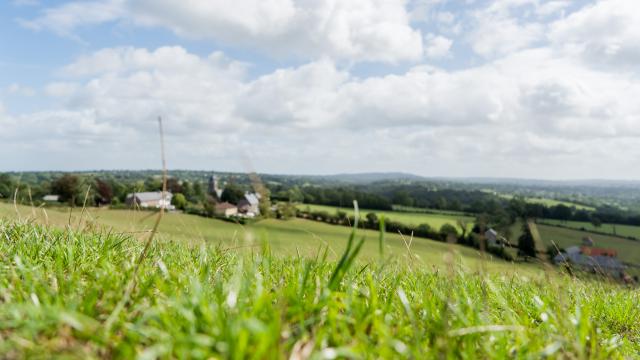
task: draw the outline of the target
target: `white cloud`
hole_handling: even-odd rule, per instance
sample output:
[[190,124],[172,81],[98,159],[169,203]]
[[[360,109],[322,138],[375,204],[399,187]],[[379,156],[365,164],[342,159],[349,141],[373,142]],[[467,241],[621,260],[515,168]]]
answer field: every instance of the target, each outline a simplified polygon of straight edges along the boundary
[[512,8],[529,4],[532,1],[526,0],[502,0],[494,2],[491,6],[474,12],[472,17],[473,21],[473,29],[467,34],[467,39],[474,52],[486,58],[493,58],[507,55],[522,49],[528,48],[542,38],[544,27],[542,24],[535,22],[527,22],[511,14]]
[[325,56],[348,61],[378,61],[394,63],[400,61],[419,61],[423,53],[421,32],[410,26],[405,0],[355,0],[349,1],[329,0],[325,1],[307,0],[242,0],[231,2],[220,0],[192,0],[180,2],[169,0],[110,0],[103,2],[92,1],[69,3],[46,10],[40,18],[22,22],[25,26],[35,29],[51,29],[59,34],[70,35],[74,29],[82,26],[114,21],[124,21],[138,25],[166,27],[182,36],[217,40],[235,46],[250,46],[277,57],[293,55],[305,59]]
[[428,58],[435,59],[445,57],[450,55],[450,49],[453,44],[452,40],[440,35],[428,34],[425,40],[425,54]]
[[98,24],[106,22],[114,21],[125,15],[122,6],[124,0],[108,0],[106,1],[94,1],[74,2],[66,3],[57,7],[45,9],[41,16],[33,20],[22,20],[20,21],[23,26],[36,30],[42,30],[47,29],[52,30],[60,35],[76,37],[72,33],[75,29],[79,27]]
[[16,83],[13,83],[7,87],[5,91],[9,94],[12,95],[16,95],[20,96],[31,97],[36,95],[36,91],[32,88],[31,87]]
[[558,20],[551,25],[551,30],[549,37],[553,45],[569,54],[581,57],[593,64],[631,67],[636,68],[640,62],[640,7],[638,2],[630,0],[601,0],[594,4],[587,6],[563,19]]
[[[58,78],[37,92],[47,94],[54,105],[48,109],[20,114],[5,114],[0,106],[1,150],[18,148],[33,160],[44,150],[61,156],[51,163],[57,167],[94,165],[89,167],[156,167],[157,155],[147,149],[156,147],[156,116],[164,115],[171,163],[181,167],[238,169],[238,159],[247,153],[258,170],[276,172],[315,172],[403,170],[428,175],[578,176],[640,176],[640,171],[624,166],[640,155],[640,105],[635,97],[640,91],[638,60],[638,15],[629,1],[603,0],[559,18],[552,15],[570,8],[560,1],[502,0],[479,4],[468,16],[456,13],[454,22],[466,23],[468,32],[456,38],[451,32],[442,32],[437,21],[425,37],[408,25],[404,1],[262,1],[245,16],[232,6],[249,5],[249,0],[242,0],[216,12],[219,3],[193,1],[197,14],[172,2],[122,2],[119,6],[128,15],[118,20],[165,27],[185,36],[211,38],[260,48],[272,54],[290,57],[308,51],[306,64],[270,70],[255,78],[249,77],[248,66],[217,51],[208,56],[196,55],[179,46],[149,49],[129,47],[107,48],[80,57],[56,73]],[[362,59],[393,62],[421,57],[457,59],[450,53],[466,44],[485,59],[480,64],[461,66],[453,70],[420,63],[402,72],[366,76],[349,65]],[[62,21],[69,32],[82,22]],[[24,166],[16,161],[1,166]]]

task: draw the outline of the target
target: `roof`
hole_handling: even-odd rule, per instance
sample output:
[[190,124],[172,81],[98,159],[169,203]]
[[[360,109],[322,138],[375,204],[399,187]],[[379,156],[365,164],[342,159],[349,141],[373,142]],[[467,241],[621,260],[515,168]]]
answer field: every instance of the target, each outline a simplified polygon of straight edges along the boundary
[[[127,198],[130,198],[134,196],[141,202],[158,201],[162,199],[162,192],[158,191],[159,192],[143,192],[131,193],[127,195]],[[171,192],[166,192],[165,195],[165,199],[168,200],[172,198],[172,196],[173,196]]]
[[579,249],[581,250],[583,254],[587,255],[596,256],[605,256],[614,257],[618,256],[618,252],[614,249],[610,249],[600,248],[588,246],[583,246]]
[[258,196],[254,193],[245,193],[245,199],[248,201],[250,205],[257,205],[259,204],[259,200]]
[[559,253],[553,260],[558,263],[566,261],[578,265],[585,266],[604,269],[609,270],[621,270],[625,268],[623,264],[615,258],[607,256],[590,256],[582,254],[576,253]]
[[237,208],[236,206],[228,202],[224,202],[222,203],[216,204],[215,208],[217,209],[215,210],[225,210],[230,209]]
[[46,195],[42,198],[43,200],[44,201],[59,201],[60,196],[58,195]]

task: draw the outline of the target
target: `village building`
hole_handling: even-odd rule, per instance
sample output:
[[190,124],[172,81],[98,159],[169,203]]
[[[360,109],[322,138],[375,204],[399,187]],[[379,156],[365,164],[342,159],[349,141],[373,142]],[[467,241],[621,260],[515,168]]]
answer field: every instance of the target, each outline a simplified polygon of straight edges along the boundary
[[238,214],[238,207],[232,204],[227,202],[223,202],[223,203],[216,204],[215,209],[215,213],[220,216],[229,217],[233,216]]
[[163,197],[163,193],[159,191],[155,192],[145,192],[131,193],[127,195],[125,202],[128,205],[132,206],[136,205],[142,208],[163,208],[169,210],[173,210],[176,208],[170,203],[174,195],[170,192],[165,192]]
[[237,205],[238,207],[238,212],[244,214],[249,217],[256,216],[260,214],[259,205],[260,195],[256,193],[252,193],[246,192],[243,199],[239,201]]
[[42,200],[45,202],[58,202],[61,196],[57,195],[50,194],[48,195],[43,196]]
[[617,251],[610,249],[604,249],[587,246],[572,246],[555,256],[553,260],[555,264],[570,264],[578,269],[595,273],[603,273],[617,278],[624,276],[624,271],[626,267],[617,257]]
[[484,235],[486,240],[487,247],[503,247],[508,243],[506,239],[502,236],[500,236],[498,232],[491,228],[486,231]]
[[216,175],[214,174],[209,178],[208,187],[208,193],[213,196],[217,199],[220,200],[222,196],[223,190],[220,186],[219,180],[218,180]]

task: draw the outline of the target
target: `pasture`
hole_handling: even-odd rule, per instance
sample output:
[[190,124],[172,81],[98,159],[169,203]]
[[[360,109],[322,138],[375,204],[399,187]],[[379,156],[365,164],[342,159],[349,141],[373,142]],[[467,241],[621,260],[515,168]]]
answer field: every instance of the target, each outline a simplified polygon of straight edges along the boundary
[[[386,220],[396,221],[408,225],[417,226],[421,224],[428,224],[432,229],[439,230],[445,224],[450,224],[459,229],[458,220],[464,221],[469,229],[473,226],[474,217],[461,214],[459,215],[418,212],[400,211],[388,211],[360,209],[361,216],[364,216],[368,213],[374,213],[379,217],[384,216]],[[334,215],[337,211],[342,211],[353,216],[354,210],[350,208],[342,208],[329,206],[309,204],[301,204],[297,206],[299,210],[324,211]]]
[[[259,250],[264,242],[268,242],[276,256],[315,256],[328,246],[328,258],[335,260],[343,250],[350,233],[350,228],[301,219],[284,220],[268,219],[245,226],[229,222],[179,213],[166,213],[162,220],[157,236],[158,241],[176,241],[194,245],[203,244],[218,244],[225,248],[243,250]],[[144,211],[99,209],[90,207],[83,212],[81,208],[32,208],[28,206],[18,206],[17,213],[12,204],[0,203],[0,218],[11,219],[31,219],[40,224],[48,224],[60,228],[69,226],[74,229],[91,228],[100,228],[120,234],[127,234],[140,239],[145,239],[153,225],[156,213]],[[429,268],[445,268],[457,262],[471,271],[519,271],[531,274],[539,273],[541,268],[531,265],[518,265],[494,258],[489,254],[480,254],[476,249],[420,238],[411,239],[407,236],[404,240],[399,234],[384,233],[384,250],[387,255],[408,261],[418,267]],[[363,237],[365,241],[359,259],[368,260],[377,257],[379,233],[375,231],[358,229],[358,238]],[[409,257],[407,245],[411,240]]]
[[554,225],[560,225],[574,229],[592,231],[626,237],[633,237],[640,240],[640,227],[638,226],[614,224],[603,224],[599,227],[595,227],[592,223],[588,222],[554,220],[550,219],[545,219],[540,221],[542,222]]

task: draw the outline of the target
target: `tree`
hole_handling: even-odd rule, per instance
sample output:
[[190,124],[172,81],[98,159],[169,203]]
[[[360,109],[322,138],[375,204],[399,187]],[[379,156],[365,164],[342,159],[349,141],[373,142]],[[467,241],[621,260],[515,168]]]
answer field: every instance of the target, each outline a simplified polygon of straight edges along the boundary
[[80,198],[78,195],[80,190],[80,181],[78,177],[70,174],[66,174],[61,177],[55,180],[52,184],[52,191],[56,194],[60,196],[60,202],[67,202],[71,205],[75,204]]
[[287,219],[294,218],[296,215],[297,210],[294,204],[290,202],[279,202],[276,207],[276,214],[277,218],[283,219]]
[[108,204],[112,202],[113,196],[113,192],[112,188],[110,184],[100,179],[96,179],[96,184],[95,184],[97,196],[95,201],[99,204]]
[[599,218],[595,216],[592,216],[591,219],[591,224],[596,228],[600,228],[602,225],[602,220]]
[[376,214],[371,212],[366,214],[366,223],[368,228],[375,229],[377,226],[378,222],[378,218]]
[[233,183],[228,183],[225,187],[221,197],[221,201],[236,204],[244,198],[244,191],[237,185]]
[[571,208],[563,204],[559,204],[551,208],[551,214],[553,218],[564,221],[570,220],[571,216],[572,216],[573,212]]
[[187,202],[186,198],[183,194],[179,193],[173,195],[171,203],[178,209],[183,210],[186,208]]
[[443,224],[439,231],[441,236],[443,240],[447,241],[451,239],[456,239],[457,241],[458,232],[455,226],[451,224],[447,223],[446,223],[444,224]]
[[12,178],[9,174],[0,174],[0,198],[4,198],[7,199],[12,197],[14,193],[16,186],[16,185]]
[[536,257],[535,241],[531,233],[531,231],[527,223],[525,222],[522,229],[523,231],[522,235],[518,239],[518,245],[519,253],[527,257],[527,256]]
[[182,193],[183,193],[183,187],[179,180],[175,178],[171,178],[167,179],[167,190],[173,194]]

